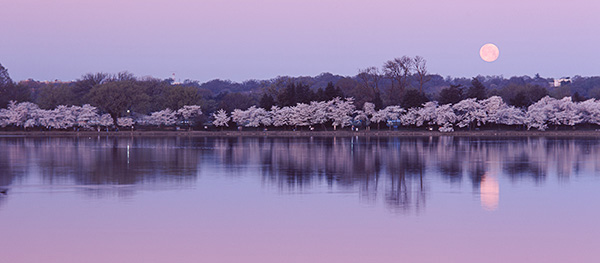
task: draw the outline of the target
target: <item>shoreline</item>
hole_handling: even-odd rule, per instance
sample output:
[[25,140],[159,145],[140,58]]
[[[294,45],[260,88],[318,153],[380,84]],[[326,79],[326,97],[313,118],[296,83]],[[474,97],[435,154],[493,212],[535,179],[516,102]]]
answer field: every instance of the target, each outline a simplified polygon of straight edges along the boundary
[[444,133],[437,131],[384,130],[354,131],[342,130],[344,131],[118,131],[100,131],[102,132],[92,131],[0,131],[0,137],[89,137],[93,136],[110,137],[353,137],[357,136],[362,137],[468,137],[600,137],[600,131],[588,130],[579,130],[569,131],[565,130],[553,131],[511,131],[495,130],[473,131],[459,131]]

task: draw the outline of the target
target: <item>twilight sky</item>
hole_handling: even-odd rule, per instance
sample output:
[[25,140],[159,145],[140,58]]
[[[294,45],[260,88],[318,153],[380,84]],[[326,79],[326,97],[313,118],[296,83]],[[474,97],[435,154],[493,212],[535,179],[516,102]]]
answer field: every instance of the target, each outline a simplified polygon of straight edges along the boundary
[[[452,0],[182,0],[0,0],[0,63],[7,68],[15,81],[31,78],[39,80],[73,80],[88,72],[117,72],[127,70],[139,76],[166,78],[175,73],[177,79],[191,79],[203,82],[217,78],[239,81],[250,79],[267,79],[282,75],[316,75],[323,72],[345,75],[355,75],[359,69],[371,66],[381,66],[386,60],[404,55],[425,57],[430,73],[470,77],[478,75],[533,75],[538,72],[544,77],[581,76],[600,75],[600,36],[598,32],[600,3],[596,0]],[[491,64],[479,59],[479,48],[489,41],[500,48],[500,58]]]

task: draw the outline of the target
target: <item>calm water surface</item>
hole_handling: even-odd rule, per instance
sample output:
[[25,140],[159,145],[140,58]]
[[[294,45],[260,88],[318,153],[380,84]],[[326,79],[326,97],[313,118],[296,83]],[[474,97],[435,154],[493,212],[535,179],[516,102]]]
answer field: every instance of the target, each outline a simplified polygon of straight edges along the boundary
[[0,261],[7,262],[600,262],[600,142],[592,139],[508,138],[262,138],[35,138],[4,137],[0,139],[0,189],[9,189],[6,195],[0,194]]

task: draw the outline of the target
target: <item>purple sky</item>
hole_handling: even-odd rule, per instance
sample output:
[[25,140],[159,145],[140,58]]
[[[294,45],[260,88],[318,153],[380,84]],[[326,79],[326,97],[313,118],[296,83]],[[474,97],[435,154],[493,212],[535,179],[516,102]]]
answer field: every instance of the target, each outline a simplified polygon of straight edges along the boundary
[[[73,80],[88,72],[117,72],[127,70],[139,76],[170,77],[174,72],[177,79],[193,79],[202,82],[217,78],[241,81],[248,79],[266,79],[282,75],[316,75],[322,72],[354,76],[359,69],[371,66],[381,66],[385,60],[404,55],[421,55],[427,59],[430,72],[445,75],[472,77],[476,75],[533,75],[538,72],[544,77],[599,75],[600,63],[600,37],[598,33],[600,2],[593,0],[507,0],[497,1],[475,0],[377,0],[369,1],[347,0],[167,0],[5,0],[0,6],[0,63],[6,67],[14,81],[30,78],[41,80]],[[500,48],[500,57],[496,62],[487,63],[479,58],[479,48],[489,41]]]

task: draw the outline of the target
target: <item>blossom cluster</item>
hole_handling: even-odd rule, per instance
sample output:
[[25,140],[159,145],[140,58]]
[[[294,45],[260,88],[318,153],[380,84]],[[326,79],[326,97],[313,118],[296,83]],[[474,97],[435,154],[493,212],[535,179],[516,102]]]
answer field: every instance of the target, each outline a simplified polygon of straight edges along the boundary
[[573,102],[570,96],[558,100],[547,96],[525,109],[518,108],[507,104],[498,96],[493,96],[487,99],[479,100],[473,98],[465,99],[455,104],[448,104],[440,105],[435,101],[431,101],[424,104],[419,108],[405,109],[395,104],[376,111],[374,103],[366,102],[361,110],[355,110],[352,98],[343,99],[337,98],[330,101],[314,101],[308,104],[302,103],[289,107],[281,107],[273,106],[270,111],[253,106],[246,110],[235,109],[229,117],[225,111],[221,110],[213,115],[213,125],[218,126],[228,126],[230,118],[240,126],[251,127],[266,126],[308,126],[329,123],[335,128],[353,125],[361,125],[368,126],[375,124],[406,126],[437,126],[440,132],[451,132],[457,128],[476,127],[488,124],[495,124],[511,126],[524,126],[528,129],[546,130],[549,125],[556,126],[572,126],[582,123],[596,124],[600,125],[600,101],[593,99],[581,102]]
[[[420,107],[407,109],[394,105],[376,110],[374,103],[366,102],[362,109],[355,109],[353,98],[335,98],[329,101],[315,101],[283,107],[274,106],[269,110],[254,106],[244,110],[236,109],[229,114],[222,109],[212,114],[212,123],[218,127],[229,126],[231,120],[242,127],[282,127],[280,126],[297,127],[321,125],[330,125],[335,129],[354,125],[367,126],[384,124],[388,126],[437,127],[442,132],[451,132],[457,128],[476,127],[491,124],[514,126],[523,126],[529,129],[545,130],[550,126],[573,126],[584,123],[600,125],[600,101],[595,99],[575,103],[569,96],[559,99],[546,96],[526,109],[510,106],[497,96],[481,100],[473,98],[465,99],[455,104],[440,105],[435,101],[427,102]],[[16,103],[12,101],[6,109],[0,109],[0,127],[13,126],[26,128],[37,127],[44,127],[48,129],[64,129],[73,128],[92,129],[96,127],[109,127],[114,125],[114,119],[108,114],[100,114],[97,108],[88,104],[81,106],[60,106],[51,110],[40,109],[37,105],[29,102]],[[197,105],[189,105],[177,110],[166,109],[147,115],[117,118],[117,126],[128,127],[137,125],[171,126],[201,115],[201,107]]]
[[[51,110],[40,109],[36,104],[29,102],[18,103],[11,101],[6,109],[0,109],[0,127],[13,126],[26,128],[41,127],[48,129],[66,129],[73,128],[90,129],[102,127],[110,127],[114,125],[114,121],[110,114],[99,114],[99,110],[95,107],[88,104],[81,106],[69,106],[61,105]],[[151,115],[136,118],[132,117],[123,117],[117,118],[117,125],[123,127],[130,127],[136,124],[146,125],[167,126],[175,124],[179,120],[186,120],[202,114],[200,106],[194,105],[189,105],[175,111],[168,109],[152,113]]]
[[[352,124],[353,116],[355,113],[354,99],[350,98],[342,99],[337,97],[329,101],[313,101],[309,103],[299,103],[294,106],[288,107],[283,107],[273,106],[270,111],[254,106],[251,107],[246,110],[235,109],[231,114],[231,119],[240,126],[250,127],[267,126],[290,126],[299,127],[323,124],[329,121],[335,130],[338,126],[343,128]],[[217,126],[222,126],[229,117],[222,111],[217,112],[219,113],[213,115],[214,119],[213,125]]]

